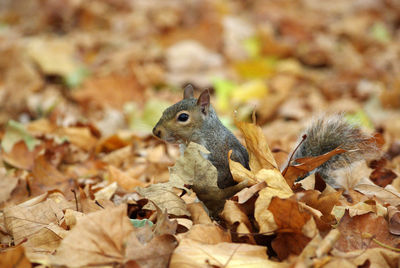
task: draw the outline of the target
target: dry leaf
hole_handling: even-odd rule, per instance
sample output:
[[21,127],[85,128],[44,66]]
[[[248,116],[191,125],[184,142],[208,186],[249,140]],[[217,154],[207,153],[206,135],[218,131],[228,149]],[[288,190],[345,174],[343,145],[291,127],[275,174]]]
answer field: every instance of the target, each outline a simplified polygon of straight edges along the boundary
[[278,233],[277,237],[272,241],[272,246],[273,250],[277,253],[279,260],[284,260],[292,254],[295,255],[299,255],[310,241],[311,239],[303,234],[299,233]]
[[278,197],[273,197],[269,206],[268,209],[274,215],[274,219],[277,226],[277,231],[282,232],[302,233],[305,225],[311,218],[310,214],[302,210],[296,200],[290,199],[282,199]]
[[[365,249],[353,251],[346,253],[340,252],[334,249],[332,252],[333,256],[337,256],[340,259],[347,259],[351,260],[354,265],[362,265],[366,260],[370,260],[370,267],[397,267],[400,260],[400,254],[391,250],[383,248],[370,248],[366,250]],[[338,267],[337,265],[333,267]]]
[[263,189],[259,192],[259,196],[255,203],[255,207],[254,216],[256,220],[260,227],[260,233],[266,233],[271,232],[276,230],[277,226],[274,220],[274,215],[267,209],[273,197],[288,198],[294,194],[279,171],[275,170],[261,170],[258,175],[264,179],[267,183],[268,187]]
[[291,165],[287,166],[282,173],[284,176],[288,184],[292,187],[296,179],[304,177],[307,174],[327,161],[332,157],[338,154],[346,152],[347,151],[342,149],[338,148],[319,156],[313,157],[309,157],[294,159],[299,164]]
[[[167,210],[168,213],[178,216],[191,216],[187,210],[185,202],[175,193],[170,185],[162,183],[157,184],[153,184],[146,188],[137,188],[137,192],[142,196],[150,200],[162,210]],[[143,207],[145,209],[155,210],[154,205],[150,202]]]
[[170,235],[163,235],[154,237],[152,240],[145,244],[141,244],[136,237],[135,233],[131,233],[131,234],[127,243],[125,256],[126,256],[127,263],[131,262],[136,264],[136,267],[154,268],[158,268],[167,267],[170,257],[177,245],[177,242],[174,236]]
[[0,204],[6,201],[10,198],[11,194],[17,185],[18,183],[18,178],[15,177],[10,174],[7,174],[6,168],[0,167]]
[[194,224],[210,224],[213,222],[212,221],[207,213],[203,204],[199,202],[195,203],[192,203],[187,205],[187,208],[191,215],[191,218]]
[[10,165],[15,167],[17,168],[31,170],[34,163],[34,159],[43,148],[42,146],[36,146],[32,151],[28,149],[27,145],[24,141],[20,141],[16,143],[15,143],[10,152],[2,151],[2,156],[4,161]]
[[7,268],[28,268],[32,267],[32,265],[25,255],[24,246],[20,245],[13,248],[10,248],[1,252],[0,253],[0,267]]
[[252,226],[248,217],[241,209],[241,205],[231,200],[226,200],[224,208],[220,215],[224,219],[228,226],[231,231],[237,232],[241,242],[246,242],[252,244],[256,244],[254,237],[250,234],[254,232],[253,231]]
[[82,149],[86,151],[89,151],[95,148],[97,141],[97,140],[92,134],[89,128],[85,127],[63,127],[65,128],[60,128],[56,130],[56,134],[61,137],[65,137],[73,144]]
[[116,191],[118,187],[116,182],[114,182],[110,184],[102,189],[98,191],[94,194],[95,198],[95,200],[110,200],[112,196],[113,196]]
[[339,223],[338,228],[341,233],[341,235],[338,241],[335,245],[335,248],[341,251],[347,252],[361,249],[379,247],[379,245],[373,242],[369,236],[371,235],[380,242],[392,247],[397,247],[400,242],[400,238],[389,233],[388,224],[384,217],[375,215],[374,213],[370,213],[358,216],[351,217],[347,211]]
[[237,198],[237,202],[240,204],[242,204],[246,202],[251,198],[257,193],[261,190],[267,187],[267,183],[264,181],[254,185],[249,188],[245,188],[236,194],[235,194],[234,198]]
[[175,250],[171,258],[170,265],[171,268],[183,268],[188,267],[192,268],[209,267],[209,265],[229,268],[230,267],[270,267],[274,268],[289,267],[289,264],[283,263],[279,263],[269,260],[264,247],[245,244],[221,243],[214,245],[208,245],[189,239],[183,239]]
[[121,205],[111,209],[107,209],[91,213],[78,219],[76,226],[72,229],[62,241],[56,253],[51,260],[52,265],[80,266],[101,265],[108,265],[114,263],[124,263],[126,259],[125,252],[129,238],[134,229],[126,215],[127,209],[126,205]]
[[33,235],[28,238],[27,242],[23,244],[26,251],[26,255],[31,262],[35,263],[39,263],[48,265],[50,262],[50,258],[52,254],[56,251],[60,244],[62,239],[67,235],[67,231],[58,225],[51,222],[50,224],[42,228]]
[[391,234],[398,235],[400,235],[400,211],[396,207],[390,206],[389,205],[388,209],[389,230]]
[[38,204],[29,205],[30,200],[22,204],[16,206],[10,207],[5,208],[4,212],[5,224],[8,231],[13,237],[16,244],[18,244],[26,238],[30,239],[31,237],[36,235],[40,230],[47,227],[50,223],[58,224],[62,219],[64,215],[62,211],[58,204],[51,199],[47,198],[45,201],[37,203]]
[[126,173],[115,167],[111,165],[109,165],[107,170],[108,174],[107,178],[112,182],[116,182],[123,188],[128,191],[132,191],[134,187],[145,187],[146,185],[147,184],[137,179],[133,178]]
[[341,191],[336,191],[329,193],[321,193],[317,191],[313,190],[310,190],[299,193],[300,201],[315,209],[319,210],[323,214],[321,218],[324,222],[330,223],[334,220],[331,214],[333,207],[339,203],[339,199],[342,193]]
[[261,128],[253,124],[242,122],[235,122],[236,125],[241,132],[246,142],[246,147],[249,153],[249,159],[250,157],[249,165],[251,170],[255,173],[262,169],[278,169],[277,165],[273,156],[269,148],[265,138],[262,132]]
[[198,224],[194,225],[189,231],[179,236],[181,240],[190,239],[200,243],[211,245],[218,244],[224,242],[232,242],[230,233],[224,230],[220,227],[210,223],[211,224]]
[[154,235],[158,236],[166,234],[175,235],[177,229],[178,223],[176,220],[170,220],[166,211],[162,212],[160,208],[156,206],[157,214],[157,222],[154,228]]
[[133,101],[140,102],[143,98],[144,91],[134,75],[123,75],[112,74],[101,77],[93,77],[86,80],[81,89],[73,92],[73,98],[83,104],[88,102],[100,107],[108,107],[121,108],[126,102]]
[[379,186],[370,184],[359,184],[354,187],[354,190],[356,190],[364,194],[369,197],[375,197],[385,203],[387,203],[393,206],[397,206],[400,205],[400,193],[394,190],[392,190],[388,188],[383,188]]

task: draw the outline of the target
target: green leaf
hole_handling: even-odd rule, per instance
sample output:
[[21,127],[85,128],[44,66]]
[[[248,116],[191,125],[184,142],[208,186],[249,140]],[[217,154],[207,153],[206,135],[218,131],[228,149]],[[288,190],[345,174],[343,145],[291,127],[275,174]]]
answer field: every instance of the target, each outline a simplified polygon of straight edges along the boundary
[[131,222],[134,227],[138,228],[143,227],[147,224],[151,227],[154,225],[153,222],[147,219],[137,220],[139,219],[130,219]]
[[357,112],[353,113],[347,113],[345,116],[346,121],[351,124],[363,127],[370,129],[374,129],[373,123],[371,121],[367,114],[362,110],[358,110]]
[[237,84],[233,81],[221,78],[216,77],[212,79],[213,87],[214,87],[217,99],[216,106],[219,110],[223,111],[227,111],[231,105],[230,104],[230,99],[232,91],[237,87]]
[[65,81],[66,85],[70,88],[73,88],[78,86],[81,85],[84,80],[90,75],[90,71],[85,67],[80,67],[65,77]]
[[256,36],[253,36],[253,37],[246,39],[243,43],[244,48],[249,55],[250,57],[255,58],[260,56],[262,47],[260,39]]
[[30,134],[28,133],[23,124],[20,123],[13,120],[10,120],[7,124],[5,134],[1,142],[1,146],[4,151],[6,152],[10,152],[15,144],[22,140],[24,141],[30,151],[34,149],[36,145],[40,143],[40,141],[36,139]]
[[385,24],[381,22],[377,22],[372,26],[371,30],[371,34],[373,38],[380,42],[385,43],[389,42],[391,39],[390,33],[389,32]]
[[163,111],[171,105],[170,103],[160,100],[156,99],[148,101],[142,111],[135,102],[126,103],[124,107],[124,111],[127,117],[130,129],[132,129],[143,132],[147,132],[151,131],[154,126],[157,122],[161,116]]

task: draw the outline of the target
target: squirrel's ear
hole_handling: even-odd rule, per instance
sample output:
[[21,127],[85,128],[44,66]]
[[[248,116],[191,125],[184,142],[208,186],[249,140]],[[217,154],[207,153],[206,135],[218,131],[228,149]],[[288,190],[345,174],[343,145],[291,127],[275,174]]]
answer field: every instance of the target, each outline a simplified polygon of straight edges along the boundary
[[209,91],[210,90],[206,89],[200,95],[197,101],[197,105],[201,107],[201,110],[203,114],[207,115],[209,109],[210,103],[210,98]]
[[194,97],[194,89],[192,84],[187,84],[184,89],[184,99],[194,98],[192,97]]

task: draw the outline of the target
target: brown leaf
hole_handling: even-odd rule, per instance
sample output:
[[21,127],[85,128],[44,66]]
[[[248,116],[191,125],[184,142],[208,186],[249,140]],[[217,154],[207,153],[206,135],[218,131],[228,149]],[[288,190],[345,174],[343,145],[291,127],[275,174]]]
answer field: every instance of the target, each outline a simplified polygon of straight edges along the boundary
[[13,236],[15,242],[28,240],[24,244],[26,255],[31,262],[40,263],[48,263],[49,257],[59,245],[66,232],[63,228],[59,226],[64,216],[62,211],[71,207],[71,203],[67,202],[62,194],[56,192],[51,194],[45,194],[29,200],[17,206],[6,208],[4,212],[6,231]]
[[269,148],[264,135],[260,127],[250,123],[242,122],[235,122],[236,125],[241,132],[244,138],[246,143],[246,147],[249,153],[249,159],[250,157],[249,165],[251,170],[255,173],[262,169],[277,169],[277,165],[273,156]]
[[174,236],[168,234],[154,237],[152,240],[145,244],[141,244],[136,237],[135,233],[131,233],[131,234],[127,243],[125,256],[127,261],[135,261],[140,267],[151,268],[156,268],[167,267],[170,257],[177,245],[177,242]]
[[369,177],[376,185],[383,187],[392,183],[395,178],[397,178],[397,175],[392,170],[385,167],[387,161],[386,159],[382,159],[379,161],[374,161],[378,163],[374,166],[374,170]]
[[313,170],[321,165],[327,161],[332,157],[339,154],[346,152],[347,151],[339,148],[335,149],[322,155],[314,157],[308,157],[296,159],[294,160],[300,164],[290,165],[287,166],[282,173],[290,187],[292,187],[296,179],[303,177],[309,172]]
[[226,200],[224,208],[222,212],[221,211],[221,216],[229,227],[229,229],[235,232],[240,233],[238,236],[241,242],[246,242],[250,244],[256,244],[254,237],[250,234],[253,233],[252,226],[248,217],[241,209],[241,205],[231,200]]
[[108,171],[108,177],[107,177],[110,181],[111,182],[116,182],[123,188],[128,191],[132,191],[135,187],[139,186],[140,187],[145,187],[147,184],[137,179],[133,178],[126,173],[115,167],[109,164],[108,168],[107,173]]
[[384,203],[387,203],[393,206],[397,206],[400,205],[400,193],[395,191],[394,189],[389,189],[388,187],[384,188],[380,187],[376,185],[368,184],[359,184],[354,187],[354,190],[358,191],[371,198],[375,197],[379,200]]
[[199,202],[195,202],[197,203],[192,203],[187,205],[187,208],[190,213],[191,217],[192,220],[194,224],[211,224],[212,222],[208,214],[205,210],[204,206]]
[[32,267],[32,266],[30,262],[25,255],[24,246],[20,245],[0,252],[0,267],[7,268],[28,268]]
[[380,247],[379,245],[373,242],[369,236],[371,235],[380,242],[393,247],[398,247],[400,242],[400,238],[389,233],[388,223],[383,216],[378,216],[374,213],[370,213],[358,216],[350,217],[349,213],[346,211],[337,228],[341,231],[341,235],[335,246],[335,248],[341,251],[347,252],[360,249]]
[[63,127],[65,128],[60,128],[56,130],[56,134],[61,137],[67,137],[68,141],[80,148],[86,151],[90,151],[90,150],[94,149],[97,143],[97,138],[92,134],[91,130],[87,127]]
[[6,169],[1,167],[0,170],[0,204],[6,201],[10,198],[11,194],[17,185],[18,183],[18,178],[15,177],[10,174],[7,174],[7,173]]
[[34,164],[32,171],[33,179],[29,181],[29,184],[31,191],[34,195],[43,193],[44,192],[52,190],[58,190],[62,192],[68,199],[73,197],[71,189],[75,189],[76,186],[73,180],[68,178],[63,174],[54,166],[50,162],[45,155],[40,155],[35,159]]
[[197,224],[192,227],[188,232],[183,234],[180,236],[182,240],[187,239],[189,239],[205,244],[213,245],[218,244],[224,242],[232,242],[231,236],[229,232],[224,230],[220,227],[215,225],[216,224],[209,223],[211,224]]
[[266,181],[263,181],[259,183],[254,185],[249,188],[245,188],[236,194],[235,194],[234,198],[237,198],[237,202],[240,204],[242,204],[246,202],[262,189],[266,187],[267,187],[267,185]]
[[126,259],[125,252],[129,238],[134,229],[126,215],[127,209],[126,205],[121,205],[111,209],[107,209],[91,213],[78,219],[76,226],[72,229],[62,241],[55,255],[52,257],[51,262],[54,265],[79,266],[100,265],[105,265],[115,263],[124,263]]
[[[185,202],[175,193],[170,185],[166,184],[158,183],[160,184],[153,184],[146,188],[137,188],[137,192],[142,196],[152,201],[152,202],[163,210],[167,210],[168,213],[178,216],[189,216],[189,212],[187,211]],[[150,202],[143,207],[144,209],[155,210],[154,205]]]
[[390,207],[389,205],[388,210],[389,230],[391,234],[398,235],[400,235],[400,210],[395,207],[391,206]]
[[111,75],[100,77],[93,77],[85,81],[82,89],[73,92],[73,98],[82,104],[92,103],[96,106],[103,107],[109,107],[120,108],[128,101],[139,101],[143,99],[143,91],[134,75],[125,76],[121,75],[115,75],[111,74]]
[[157,211],[157,222],[155,227],[154,228],[154,234],[157,236],[166,234],[175,235],[177,229],[178,223],[176,220],[170,220],[166,211],[162,212],[160,208],[156,207]]
[[272,241],[272,246],[274,250],[277,254],[280,260],[284,260],[291,255],[298,255],[302,252],[304,248],[308,243],[311,239],[303,234],[299,233],[278,233],[277,237]]
[[50,224],[41,229],[33,235],[30,236],[26,243],[23,244],[26,251],[26,255],[31,262],[36,263],[48,263],[51,256],[56,250],[59,246],[61,242],[62,238],[66,237],[67,231],[58,225],[51,222]]
[[47,228],[50,223],[57,224],[62,220],[64,215],[62,209],[65,207],[60,207],[58,201],[56,202],[46,194],[33,199],[32,199],[13,207],[6,207],[4,210],[5,225],[7,230],[13,237],[16,244],[18,244],[26,238],[31,239],[36,236],[43,228]]
[[254,216],[259,226],[259,231],[263,233],[275,231],[278,227],[275,222],[273,213],[268,209],[271,202],[272,198],[277,197],[284,198],[288,198],[293,195],[293,193],[280,172],[277,170],[269,170],[263,169],[256,175],[262,175],[263,180],[267,183],[268,187],[261,190],[255,204]]
[[34,159],[43,148],[43,147],[39,145],[34,148],[34,150],[30,151],[27,146],[25,142],[23,140],[18,142],[13,146],[13,147],[11,151],[7,153],[3,149],[2,152],[2,157],[5,162],[12,166],[13,166],[17,168],[31,170],[34,163]]
[[313,190],[309,190],[302,193],[300,200],[309,206],[318,210],[324,215],[320,218],[324,221],[331,224],[334,218],[331,214],[333,207],[339,203],[339,199],[342,193],[341,191],[336,191],[329,193],[321,194],[320,192]]
[[[354,265],[359,265],[363,264],[367,260],[369,260],[371,264],[370,267],[397,267],[400,259],[400,254],[389,249],[383,248],[372,248],[365,250],[366,249],[361,250],[353,251],[346,253],[335,250],[335,249],[331,251],[332,255],[341,260],[346,259],[351,259]],[[338,267],[337,265],[331,267]]]
[[290,199],[282,199],[278,197],[273,197],[269,206],[268,209],[273,213],[275,221],[278,227],[278,231],[283,232],[302,233],[303,227],[306,223],[310,220],[311,216],[310,214],[306,212],[301,210],[296,200]]
[[41,155],[35,159],[33,168],[32,173],[35,179],[35,182],[46,185],[54,185],[57,183],[63,182],[67,179],[66,178],[60,171],[47,160],[45,155]]
[[282,267],[288,267],[288,265],[284,263],[279,263],[269,260],[266,251],[266,247],[245,244],[227,243],[221,243],[214,245],[205,244],[189,239],[183,239],[175,250],[171,258],[170,265],[171,268],[196,268],[213,266],[220,267],[269,267],[275,268]]

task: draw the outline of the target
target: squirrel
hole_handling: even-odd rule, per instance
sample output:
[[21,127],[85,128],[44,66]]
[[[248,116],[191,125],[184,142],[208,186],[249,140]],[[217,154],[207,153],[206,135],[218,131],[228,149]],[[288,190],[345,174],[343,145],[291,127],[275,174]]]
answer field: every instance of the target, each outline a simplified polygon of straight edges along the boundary
[[[210,95],[208,90],[204,90],[196,100],[193,88],[190,84],[184,88],[184,96],[182,100],[166,109],[153,129],[153,134],[159,138],[167,142],[180,144],[182,151],[191,141],[203,145],[210,153],[207,158],[216,168],[218,172],[218,187],[222,189],[236,184],[229,169],[228,152],[232,150],[231,159],[242,164],[245,168],[249,169],[249,156],[247,150],[238,140],[220,121],[210,102]],[[347,151],[336,155],[312,172],[318,172],[327,184],[337,188],[334,178],[329,176],[330,171],[348,166],[352,163],[375,155],[378,147],[370,141],[370,137],[362,132],[358,127],[351,125],[344,120],[343,115],[324,116],[314,122],[305,132],[305,138],[297,148],[292,157],[294,164],[297,158],[318,156],[329,152],[339,147]]]

